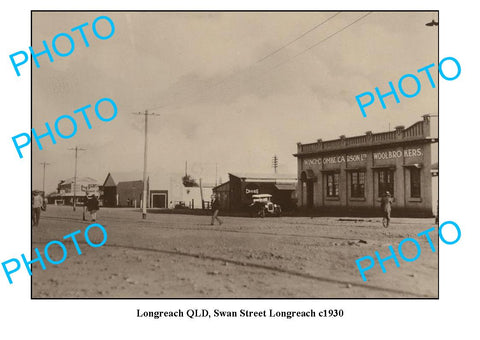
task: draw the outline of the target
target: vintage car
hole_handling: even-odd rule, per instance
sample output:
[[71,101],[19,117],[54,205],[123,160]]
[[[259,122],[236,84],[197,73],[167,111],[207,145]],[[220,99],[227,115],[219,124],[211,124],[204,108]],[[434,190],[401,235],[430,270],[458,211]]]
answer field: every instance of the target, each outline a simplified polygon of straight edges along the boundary
[[184,201],[175,201],[173,205],[174,205],[174,209],[189,209],[188,205],[187,207]]
[[266,216],[277,216],[277,217],[281,215],[281,209],[280,205],[271,202],[272,195],[268,194],[256,194],[252,196],[252,202],[250,205],[250,213],[252,217],[255,216],[265,217]]

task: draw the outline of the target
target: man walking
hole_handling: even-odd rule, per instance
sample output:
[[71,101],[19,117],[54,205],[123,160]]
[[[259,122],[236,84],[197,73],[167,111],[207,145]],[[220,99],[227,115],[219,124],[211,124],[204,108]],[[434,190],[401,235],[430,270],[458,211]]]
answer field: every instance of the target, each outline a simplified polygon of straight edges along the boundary
[[384,196],[382,198],[381,202],[381,206],[383,218],[382,222],[384,227],[388,228],[390,221],[391,207],[393,200],[389,191],[386,191]]
[[38,226],[41,212],[41,209],[43,205],[43,199],[40,193],[40,192],[35,190],[33,193],[32,208],[32,212],[33,226]]
[[215,194],[214,194],[211,196],[212,200],[211,204],[212,214],[211,225],[214,225],[215,218],[219,223],[219,225],[222,225],[223,222],[220,220],[218,216],[220,207],[219,201],[217,199]]
[[96,213],[99,209],[99,202],[96,196],[97,195],[92,194],[87,197],[87,209],[90,214],[91,218],[91,221],[95,222],[96,220]]

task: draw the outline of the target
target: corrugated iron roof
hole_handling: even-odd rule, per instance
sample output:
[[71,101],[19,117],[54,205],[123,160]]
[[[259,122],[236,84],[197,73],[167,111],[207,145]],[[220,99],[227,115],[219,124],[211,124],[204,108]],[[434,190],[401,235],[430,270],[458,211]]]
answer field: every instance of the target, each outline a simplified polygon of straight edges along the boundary
[[297,176],[293,174],[270,174],[248,173],[229,173],[229,175],[232,175],[239,178],[253,180],[274,180],[283,179],[296,180]]

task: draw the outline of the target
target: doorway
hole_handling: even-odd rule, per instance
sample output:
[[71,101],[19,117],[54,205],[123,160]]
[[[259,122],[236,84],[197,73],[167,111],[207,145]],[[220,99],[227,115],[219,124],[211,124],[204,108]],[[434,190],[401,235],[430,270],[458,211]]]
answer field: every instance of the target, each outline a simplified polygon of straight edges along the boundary
[[308,180],[307,182],[306,180],[307,202],[307,208],[313,208],[314,192],[314,183],[312,180]]
[[167,206],[167,201],[166,194],[160,193],[154,193],[156,194],[152,194],[152,207],[155,208],[166,208]]

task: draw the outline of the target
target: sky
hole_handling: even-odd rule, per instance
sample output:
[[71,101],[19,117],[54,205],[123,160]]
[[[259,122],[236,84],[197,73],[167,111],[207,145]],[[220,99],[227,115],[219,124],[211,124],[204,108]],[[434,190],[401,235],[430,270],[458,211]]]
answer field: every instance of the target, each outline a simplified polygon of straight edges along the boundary
[[[278,173],[297,174],[296,142],[311,143],[320,138],[326,140],[363,134],[367,131],[382,132],[399,125],[410,126],[426,114],[438,115],[438,88],[432,89],[425,77],[417,73],[418,69],[438,61],[437,27],[429,27],[424,24],[439,16],[433,12],[374,12],[354,23],[368,12],[220,12],[33,12],[32,48],[41,52],[43,39],[51,46],[53,36],[69,31],[75,43],[74,53],[64,58],[53,53],[54,63],[45,55],[39,57],[40,68],[32,67],[32,127],[40,133],[46,132],[45,121],[52,126],[60,115],[70,115],[77,120],[78,132],[70,139],[57,138],[55,146],[46,138],[42,139],[43,150],[32,144],[33,189],[41,189],[43,176],[42,162],[48,162],[46,174],[46,192],[55,191],[58,181],[74,176],[74,146],[85,148],[78,156],[78,177],[93,177],[102,184],[109,172],[143,173],[144,117],[135,113],[148,111],[157,115],[149,117],[148,136],[148,172],[151,178],[163,178],[184,172],[186,160],[191,176],[215,183],[215,172],[226,182],[229,172],[274,173],[271,165],[273,154],[279,157]],[[399,78],[408,73],[418,75],[422,82],[421,92],[414,99],[401,96],[399,104],[391,96],[386,98],[387,110],[377,102],[366,108],[367,118],[362,116],[354,96],[378,87],[387,93],[389,80],[397,86]],[[94,115],[95,102],[104,97],[113,99],[119,109],[116,118],[108,122],[101,121]],[[92,23],[99,15],[106,15],[114,21],[115,31],[111,38],[101,41],[92,33]],[[80,115],[72,112],[88,104],[92,106],[87,112],[93,128],[89,130]],[[90,46],[86,47],[78,32],[70,32],[72,28],[87,22],[85,33]],[[96,28],[103,36],[111,30],[106,21],[100,19]],[[62,52],[70,49],[66,39],[58,38],[56,47]],[[113,112],[106,103],[99,108],[106,117]],[[59,128],[66,133],[72,129],[64,120]],[[414,92],[413,83],[405,82],[405,91]],[[432,70],[434,82],[438,84],[436,65]],[[310,30],[329,18],[327,22]]]

